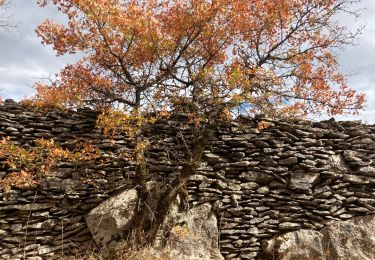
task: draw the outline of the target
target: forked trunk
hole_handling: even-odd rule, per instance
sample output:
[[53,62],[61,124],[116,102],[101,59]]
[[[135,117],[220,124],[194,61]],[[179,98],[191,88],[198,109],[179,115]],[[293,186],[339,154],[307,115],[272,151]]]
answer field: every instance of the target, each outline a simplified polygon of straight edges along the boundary
[[189,178],[191,176],[196,173],[197,168],[197,164],[192,163],[188,164],[183,165],[179,176],[175,177],[173,180],[165,189],[160,195],[156,208],[155,213],[155,218],[153,222],[152,226],[146,238],[149,245],[153,245],[157,237],[158,232],[165,220],[169,210],[172,204],[175,200],[179,192]]
[[147,187],[147,172],[145,160],[140,160],[136,174],[136,182],[138,194],[138,205],[133,224],[128,238],[133,240],[133,246],[140,248],[147,246],[154,246],[159,231],[166,219],[168,213],[173,203],[185,184],[192,175],[196,174],[201,162],[201,156],[211,137],[212,129],[207,127],[196,136],[195,135],[195,140],[191,145],[191,150],[188,151],[190,156],[182,166],[178,175],[169,182],[162,185],[152,184],[155,187]]

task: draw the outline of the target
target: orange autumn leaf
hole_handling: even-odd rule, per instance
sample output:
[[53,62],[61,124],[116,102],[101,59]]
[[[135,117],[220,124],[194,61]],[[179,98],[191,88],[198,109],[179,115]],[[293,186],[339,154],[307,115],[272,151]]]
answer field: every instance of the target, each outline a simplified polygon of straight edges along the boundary
[[176,109],[190,114],[203,115],[224,110],[265,114],[272,117],[312,114],[323,112],[334,114],[356,113],[364,107],[365,96],[355,91],[346,84],[346,76],[340,73],[335,50],[352,44],[357,32],[352,32],[335,20],[336,16],[347,9],[353,1],[347,0],[251,0],[247,1],[239,0],[132,0],[128,1],[116,0],[39,0],[40,6],[55,5],[67,17],[68,23],[63,25],[50,20],[44,21],[36,30],[43,43],[52,46],[58,55],[81,53],[83,57],[77,63],[68,65],[49,83],[38,83],[36,101],[53,104],[58,107],[72,107],[89,106],[104,110],[114,107],[143,114],[157,114]]
[[70,150],[63,148],[51,139],[35,139],[33,147],[25,148],[7,137],[2,139],[0,142],[0,157],[6,158],[5,163],[9,168],[14,171],[0,178],[0,190],[9,191],[12,187],[21,188],[28,188],[37,184],[40,178],[48,175],[54,167],[56,167],[59,162],[64,161],[78,162],[89,161],[97,159],[101,156],[99,149],[88,142],[78,140],[74,150]]

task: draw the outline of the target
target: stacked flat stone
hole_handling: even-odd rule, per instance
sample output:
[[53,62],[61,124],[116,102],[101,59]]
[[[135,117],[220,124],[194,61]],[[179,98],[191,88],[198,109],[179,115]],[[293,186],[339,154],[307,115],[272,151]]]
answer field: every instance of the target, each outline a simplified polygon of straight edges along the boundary
[[[333,221],[347,220],[356,216],[374,214],[375,207],[375,126],[364,125],[356,121],[337,122],[333,120],[314,122],[297,119],[285,121],[261,119],[268,122],[269,128],[258,131],[256,120],[240,118],[236,121],[218,126],[211,144],[204,153],[204,160],[197,175],[193,176],[188,183],[189,201],[192,207],[204,202],[211,202],[219,221],[221,253],[228,259],[254,259],[260,254],[262,241],[281,233],[302,229],[320,230]],[[51,259],[58,254],[83,255],[96,248],[84,220],[84,215],[117,191],[133,187],[134,163],[118,159],[115,154],[132,149],[129,140],[125,135],[113,136],[114,142],[103,135],[95,126],[97,113],[88,109],[73,112],[47,111],[23,106],[9,99],[0,106],[0,138],[6,136],[26,147],[31,145],[36,138],[52,138],[64,147],[72,148],[75,140],[82,138],[88,139],[102,151],[104,157],[108,159],[105,163],[97,162],[75,164],[63,161],[49,176],[42,179],[39,185],[29,190],[15,189],[8,193],[0,193],[0,259]],[[151,174],[160,178],[169,178],[178,172],[177,161],[185,156],[181,135],[188,141],[192,129],[186,126],[184,116],[175,116],[168,120],[162,120],[149,127],[147,133],[151,141],[147,155]],[[5,158],[0,158],[0,179],[10,172],[4,164]]]

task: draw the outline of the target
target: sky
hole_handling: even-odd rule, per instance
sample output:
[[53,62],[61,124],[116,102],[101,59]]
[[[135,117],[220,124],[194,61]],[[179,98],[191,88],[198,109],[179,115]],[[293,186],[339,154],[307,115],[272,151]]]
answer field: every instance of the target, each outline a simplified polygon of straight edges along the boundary
[[[74,57],[57,57],[50,46],[43,46],[35,33],[35,29],[44,19],[49,18],[60,22],[64,22],[64,17],[53,7],[46,7],[42,8],[38,7],[35,0],[13,0],[13,3],[7,11],[7,15],[12,15],[11,21],[17,24],[17,29],[10,31],[4,31],[0,30],[0,96],[17,100],[34,94],[33,84],[43,78],[48,78],[58,72],[68,63],[74,62]],[[341,72],[354,74],[349,79],[349,85],[353,88],[366,94],[367,104],[366,108],[357,116],[344,116],[336,117],[337,120],[361,120],[366,123],[375,124],[375,0],[362,0],[362,2],[353,6],[353,9],[362,9],[361,16],[355,20],[346,16],[342,16],[338,18],[342,23],[353,29],[361,25],[365,25],[363,32],[359,37],[355,46],[350,46],[338,54],[341,66]],[[326,117],[322,116],[313,118],[316,120],[326,119]]]

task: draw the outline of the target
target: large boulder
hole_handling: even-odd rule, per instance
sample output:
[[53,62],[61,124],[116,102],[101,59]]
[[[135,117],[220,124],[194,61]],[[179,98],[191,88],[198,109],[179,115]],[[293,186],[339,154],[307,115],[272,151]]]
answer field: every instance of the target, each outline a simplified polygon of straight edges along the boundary
[[131,224],[131,221],[133,217],[137,201],[137,191],[134,189],[130,189],[112,197],[105,201],[90,211],[85,217],[86,223],[98,247],[101,248],[104,254],[108,253],[108,249],[112,247],[122,236],[125,230],[127,230]]
[[[147,252],[139,252],[138,255],[147,255],[148,258],[157,259],[161,256],[165,259],[183,260],[187,259],[192,260],[198,260],[223,259],[218,246],[218,239],[219,235],[216,215],[213,213],[211,203],[205,203],[195,207],[187,211],[180,211],[178,206],[180,201],[176,200],[171,209],[159,233],[158,239],[155,248],[146,248]],[[85,218],[88,227],[96,243],[99,247],[104,256],[109,256],[118,243],[125,231],[129,228],[132,223],[137,199],[137,193],[135,189],[131,189],[123,192],[109,199],[90,211]]]
[[310,230],[300,230],[286,233],[265,241],[262,243],[264,254],[263,259],[288,260],[310,259],[319,260],[370,260],[375,259],[375,215],[369,216],[360,216],[347,221],[340,221],[332,223],[320,231]]
[[224,259],[221,254],[218,245],[219,234],[216,215],[212,212],[212,207],[210,203],[205,203],[194,207],[187,212],[178,212],[174,206],[167,218],[164,232],[167,231],[168,235],[166,241],[166,245],[162,250],[163,252],[167,252],[171,259],[207,260],[216,259]]

